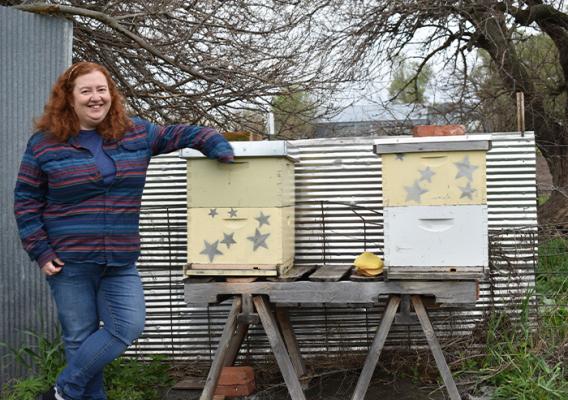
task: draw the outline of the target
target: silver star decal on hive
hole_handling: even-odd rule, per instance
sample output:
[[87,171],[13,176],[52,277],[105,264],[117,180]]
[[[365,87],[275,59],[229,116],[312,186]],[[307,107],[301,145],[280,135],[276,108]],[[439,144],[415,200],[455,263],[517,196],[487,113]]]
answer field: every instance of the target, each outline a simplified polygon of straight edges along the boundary
[[436,174],[435,173],[428,165],[425,169],[419,171],[421,175],[420,179],[418,180],[422,181],[422,180],[426,181],[431,182],[432,177]]
[[405,189],[407,193],[406,200],[407,201],[413,200],[417,202],[420,202],[420,196],[425,193],[429,191],[425,189],[424,189],[419,186],[419,182],[417,179],[412,186],[405,186],[404,189]]
[[271,215],[264,215],[262,211],[261,211],[259,216],[255,218],[259,223],[259,228],[261,228],[264,224],[269,225],[270,225],[269,221],[268,220],[270,216]]
[[265,234],[261,234],[259,230],[255,228],[255,234],[256,235],[247,237],[247,239],[253,242],[253,251],[255,251],[260,247],[268,248],[266,241],[270,233]]
[[204,243],[205,247],[200,253],[208,256],[210,262],[212,262],[214,259],[216,255],[222,255],[223,253],[218,250],[217,247],[219,243],[219,240],[218,240],[211,244],[208,241],[204,240]]
[[477,191],[475,188],[472,188],[470,182],[467,182],[466,186],[464,187],[460,187],[460,188],[462,192],[460,198],[468,197],[469,199],[473,199],[473,193]]
[[229,234],[223,233],[224,237],[224,239],[220,242],[226,245],[229,249],[232,244],[236,244],[236,242],[234,239],[234,232]]
[[458,171],[457,176],[456,174],[456,179],[458,179],[462,177],[466,177],[467,180],[471,182],[473,179],[473,174],[476,169],[478,169],[478,166],[471,164],[468,156],[465,156],[463,160],[455,163],[453,164],[457,167]]
[[237,210],[236,210],[233,208],[232,208],[228,211],[229,217],[234,218],[238,217],[237,216]]
[[217,215],[218,215],[217,209],[216,208],[212,208],[212,210],[211,208],[208,215],[212,217],[213,218]]
[[404,157],[406,155],[403,153],[395,153],[396,157],[397,160],[404,161]]

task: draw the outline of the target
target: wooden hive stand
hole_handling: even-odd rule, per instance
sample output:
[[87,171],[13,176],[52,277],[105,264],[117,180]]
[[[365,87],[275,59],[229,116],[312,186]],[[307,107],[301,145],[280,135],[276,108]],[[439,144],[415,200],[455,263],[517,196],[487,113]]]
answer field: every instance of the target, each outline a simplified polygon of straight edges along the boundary
[[[364,279],[354,276],[350,279],[351,266],[323,266],[314,272],[312,267],[295,267],[286,275],[263,282],[238,283],[193,281],[189,278],[185,282],[185,301],[191,304],[218,303],[221,298],[233,297],[233,302],[226,321],[200,400],[212,400],[222,367],[233,365],[250,324],[262,324],[292,400],[305,400],[301,381],[306,375],[306,370],[287,311],[290,304],[366,304],[377,303],[380,296],[388,295],[387,304],[357,383],[351,400],[363,400],[393,322],[408,323],[417,316],[451,400],[459,400],[460,396],[423,303],[423,296],[434,296],[438,303],[451,304],[474,303],[478,296],[478,281],[384,281],[377,279]],[[410,313],[410,303],[414,308],[415,316]]]

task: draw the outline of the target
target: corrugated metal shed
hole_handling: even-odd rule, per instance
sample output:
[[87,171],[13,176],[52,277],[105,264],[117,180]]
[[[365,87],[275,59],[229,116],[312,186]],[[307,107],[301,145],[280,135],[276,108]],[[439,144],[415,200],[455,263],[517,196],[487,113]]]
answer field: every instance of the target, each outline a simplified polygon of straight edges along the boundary
[[[315,139],[294,141],[298,162],[296,168],[296,263],[305,265],[330,263],[349,264],[363,249],[382,254],[383,239],[380,159],[372,152],[372,138],[343,138],[339,139]],[[173,154],[159,157],[152,162],[144,195],[142,225],[144,250],[140,262],[147,297],[148,317],[144,336],[129,350],[129,354],[165,354],[173,359],[209,362],[213,356],[229,305],[202,306],[186,305],[183,299],[182,267],[185,262],[186,228],[186,175],[185,162]],[[536,234],[535,146],[533,133],[495,133],[487,161],[489,222],[491,246],[491,273],[481,286],[480,301],[467,307],[450,307],[431,310],[431,318],[442,342],[471,333],[489,310],[514,308],[534,285]],[[367,307],[299,307],[291,310],[291,319],[304,355],[352,353],[356,351],[366,351],[380,319],[384,303]],[[390,331],[388,344],[409,346],[425,343],[420,325],[397,325]],[[269,353],[269,346],[263,332],[253,329],[246,341],[241,356],[262,359]]]
[[[32,264],[21,247],[12,210],[14,185],[21,158],[27,141],[32,132],[32,118],[41,114],[53,83],[57,77],[71,62],[72,38],[72,24],[65,20],[18,11],[7,7],[0,7],[0,57],[2,64],[0,71],[0,132],[1,144],[0,169],[3,175],[0,194],[1,199],[0,224],[2,228],[0,247],[2,274],[0,281],[1,304],[0,341],[15,347],[34,342],[22,332],[27,330],[37,333],[49,331],[54,332],[54,312],[47,286],[36,265]],[[9,378],[21,375],[24,371],[21,366],[8,364],[4,356],[6,349],[0,346],[0,385]]]

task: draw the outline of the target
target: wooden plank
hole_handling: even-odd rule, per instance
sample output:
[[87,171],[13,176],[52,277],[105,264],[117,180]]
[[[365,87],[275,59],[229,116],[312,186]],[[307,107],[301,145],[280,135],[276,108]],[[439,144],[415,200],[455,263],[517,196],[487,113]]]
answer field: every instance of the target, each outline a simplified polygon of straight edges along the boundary
[[484,278],[485,274],[477,272],[476,273],[456,272],[412,272],[394,271],[390,270],[387,274],[388,279],[395,280],[437,280],[441,281],[456,280],[475,280]]
[[380,154],[389,154],[396,153],[417,152],[460,151],[487,151],[489,148],[489,140],[469,140],[467,141],[451,141],[429,142],[422,141],[414,143],[381,143],[374,146],[375,153]]
[[283,339],[278,328],[278,326],[274,316],[270,310],[267,301],[261,296],[254,296],[253,302],[260,317],[265,331],[285,382],[292,400],[305,400],[305,396],[302,389],[300,382],[288,353]]
[[375,282],[384,281],[385,279],[384,273],[381,274],[376,276],[370,276],[360,275],[354,272],[353,271],[349,277],[350,281],[371,282]]
[[255,281],[259,278],[255,277],[226,277],[226,282],[233,283],[250,283]]
[[441,375],[451,400],[460,400],[461,398],[450,370],[446,362],[440,346],[428,316],[421,299],[419,295],[414,295],[411,299],[417,316],[419,320],[437,365],[439,371]]
[[272,270],[238,270],[204,269],[185,269],[185,276],[276,276],[278,271]]
[[449,273],[454,272],[479,273],[488,268],[483,266],[431,266],[392,266],[392,265],[387,268],[390,272],[400,271],[403,272],[422,272],[426,273],[433,272],[445,272]]
[[219,377],[225,361],[227,348],[230,348],[234,339],[234,332],[237,322],[237,316],[241,309],[241,297],[236,297],[233,301],[232,306],[227,318],[213,361],[206,379],[204,389],[201,394],[200,400],[210,400],[213,398]]
[[392,294],[414,294],[429,295],[435,297],[438,303],[453,304],[474,303],[478,297],[478,283],[474,281],[406,281],[367,282],[340,281],[336,282],[313,282],[309,281],[281,282],[228,283],[222,282],[198,283],[185,282],[184,292],[186,302],[194,304],[216,303],[218,299],[231,295],[251,294],[256,295],[267,295],[273,303],[315,304],[326,303],[339,303],[368,304],[378,302],[378,296]]
[[473,266],[469,267],[463,266],[450,267],[446,266],[431,266],[427,267],[421,266],[389,266],[385,271],[387,279],[391,279],[395,280],[400,279],[423,280],[474,280],[483,279],[488,271],[488,267],[478,266]]
[[368,389],[369,384],[379,359],[379,357],[389,332],[400,301],[400,296],[392,295],[389,299],[386,308],[375,336],[371,347],[368,352],[365,363],[360,375],[354,392],[351,400],[363,400]]
[[395,316],[394,324],[410,325],[414,324],[418,322],[416,315],[410,311],[410,295],[402,295],[400,304],[399,311]]
[[317,267],[313,266],[297,266],[299,267],[294,267],[288,270],[287,272],[276,277],[268,277],[267,279],[271,281],[289,282],[298,280],[312,271]]
[[247,294],[242,294],[242,312],[237,318],[238,323],[240,323],[248,325],[252,324],[254,325],[260,323],[259,316],[254,312],[254,308],[251,295]]
[[313,273],[309,277],[310,281],[323,282],[335,282],[340,280],[351,270],[352,266],[350,265],[325,265],[319,268]]
[[306,368],[300,352],[297,339],[290,322],[288,312],[285,307],[277,307],[275,313],[281,331],[292,363],[297,374],[301,379],[306,373]]
[[258,269],[263,270],[276,270],[279,264],[206,264],[192,263],[187,265],[187,269],[192,270],[208,270],[212,269],[227,270],[254,270]]

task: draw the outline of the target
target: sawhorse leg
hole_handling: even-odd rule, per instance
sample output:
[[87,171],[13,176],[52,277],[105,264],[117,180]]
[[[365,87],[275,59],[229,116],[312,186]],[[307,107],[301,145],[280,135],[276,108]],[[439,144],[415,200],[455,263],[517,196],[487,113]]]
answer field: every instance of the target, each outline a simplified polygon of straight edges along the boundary
[[[378,362],[379,357],[401,300],[400,296],[396,295],[390,295],[387,306],[371,347],[369,351],[362,371],[358,381],[353,395],[352,400],[363,400],[367,391],[372,376]],[[411,298],[417,316],[420,322],[430,348],[433,354],[439,371],[441,375],[451,400],[460,400],[460,396],[435,334],[420,296],[414,294]]]
[[[289,354],[289,350],[286,346],[276,320],[270,309],[267,301],[261,296],[256,296],[252,299],[259,315],[263,326],[270,343],[272,350],[280,369],[292,400],[305,400],[305,396],[302,389],[296,370],[293,365]],[[290,350],[294,353],[297,349]]]
[[302,386],[305,390],[308,382],[301,379],[306,377],[307,371],[299,350],[298,342],[290,322],[288,313],[286,308],[276,307],[275,314],[279,326],[291,360],[298,377],[302,380]]
[[367,355],[365,363],[359,378],[353,395],[352,400],[363,400],[367,391],[370,382],[389,331],[395,316],[400,300],[400,296],[392,295],[389,298],[387,305],[371,347]]
[[[218,347],[208,374],[200,400],[212,400],[222,368],[231,365],[235,359],[249,324],[253,322],[254,316],[251,312],[254,306],[268,338],[292,400],[306,400],[298,377],[303,375],[305,371],[298,349],[296,340],[291,329],[286,314],[279,314],[282,330],[279,327],[275,317],[270,309],[268,301],[261,296],[255,296],[251,303],[250,296],[235,297],[221,336]],[[281,331],[286,332],[283,339]],[[294,365],[290,356],[293,355]],[[242,316],[241,311],[246,311]]]
[[237,330],[237,319],[241,309],[242,301],[240,297],[235,297],[221,336],[214,358],[205,382],[204,388],[200,397],[200,400],[212,400],[221,371],[225,363],[227,356],[227,351],[235,347],[234,342],[238,339],[238,335],[234,335]]
[[438,368],[451,400],[460,400],[461,398],[450,370],[447,364],[436,336],[422,301],[421,297],[417,295],[412,295],[412,302],[417,316],[420,322],[425,335],[436,362]]

